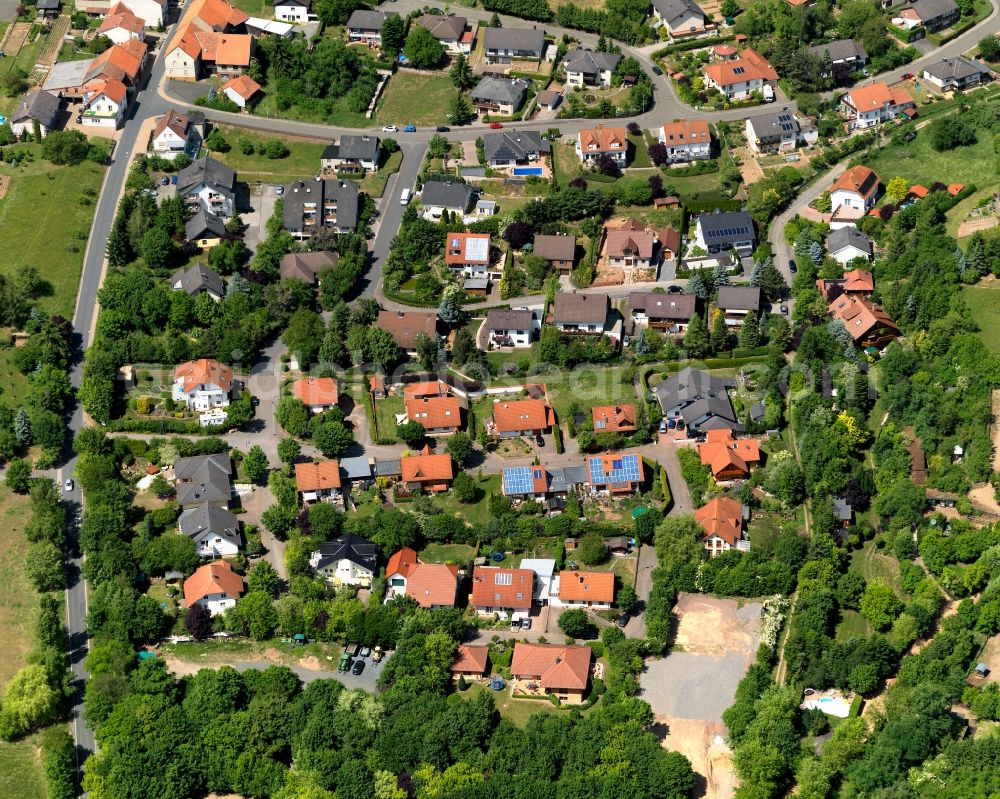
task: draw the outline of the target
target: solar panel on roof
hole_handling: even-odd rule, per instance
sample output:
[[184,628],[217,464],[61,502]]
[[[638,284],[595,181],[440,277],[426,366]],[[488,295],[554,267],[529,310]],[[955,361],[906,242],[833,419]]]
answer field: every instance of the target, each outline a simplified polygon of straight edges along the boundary
[[533,493],[532,467],[513,467],[503,470],[503,480],[504,492],[511,495]]
[[466,239],[466,258],[470,260],[483,261],[487,260],[488,254],[489,240],[485,238]]
[[618,459],[612,461],[612,470],[606,474],[603,470],[603,464],[601,458],[593,458],[589,460],[591,484],[622,483],[634,482],[639,480],[639,464],[637,455],[625,455]]

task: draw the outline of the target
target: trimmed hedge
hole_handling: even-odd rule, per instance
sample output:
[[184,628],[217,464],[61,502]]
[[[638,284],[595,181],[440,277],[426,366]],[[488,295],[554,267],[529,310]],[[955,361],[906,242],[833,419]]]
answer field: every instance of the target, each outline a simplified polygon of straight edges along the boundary
[[667,474],[665,469],[661,464],[659,474],[664,499],[664,503],[662,511],[665,515],[670,510],[673,504],[672,498],[672,494],[670,490]]
[[111,432],[132,432],[158,434],[209,435],[225,431],[229,429],[225,424],[203,427],[196,422],[187,422],[179,420],[133,419],[116,419],[107,422],[106,429]]
[[674,53],[682,52],[704,48],[728,42],[735,40],[735,33],[723,36],[711,37],[704,39],[697,39],[667,46],[651,54],[653,59],[660,59]]
[[718,159],[709,159],[711,160],[697,161],[690,165],[685,167],[675,168],[663,168],[664,176],[668,178],[673,177],[681,177],[694,176],[718,172],[720,168]]

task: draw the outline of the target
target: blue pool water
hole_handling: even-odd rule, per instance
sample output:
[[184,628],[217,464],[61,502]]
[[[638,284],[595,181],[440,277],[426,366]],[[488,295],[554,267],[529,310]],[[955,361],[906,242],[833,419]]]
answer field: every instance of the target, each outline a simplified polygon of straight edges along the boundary
[[517,176],[536,175],[542,175],[544,170],[540,167],[513,167],[513,174]]

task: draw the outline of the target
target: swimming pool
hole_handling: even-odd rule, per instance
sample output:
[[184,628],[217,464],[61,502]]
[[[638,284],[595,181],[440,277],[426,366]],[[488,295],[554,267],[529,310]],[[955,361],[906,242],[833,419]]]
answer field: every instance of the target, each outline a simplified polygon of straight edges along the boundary
[[539,176],[543,174],[543,169],[540,167],[513,167],[513,175],[518,176],[534,175]]

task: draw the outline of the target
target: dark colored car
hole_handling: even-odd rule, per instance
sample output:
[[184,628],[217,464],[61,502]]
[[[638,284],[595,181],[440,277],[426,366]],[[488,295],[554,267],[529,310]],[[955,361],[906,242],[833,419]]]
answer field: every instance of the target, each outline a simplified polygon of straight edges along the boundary
[[165,176],[161,178],[160,183],[161,186],[165,186],[169,185],[169,177]]
[[616,623],[619,628],[625,628],[630,620],[630,615],[624,612],[619,618]]
[[363,671],[365,667],[365,662],[362,660],[356,660],[351,670],[352,674],[356,675],[360,675]]
[[436,127],[436,132],[443,133],[445,133],[450,132],[450,128],[448,126],[440,125]]
[[652,65],[652,71],[654,74],[659,76],[663,74],[663,70],[658,66],[654,65],[653,67]]
[[667,294],[678,294],[683,293],[683,287],[676,285],[672,285],[667,288]]
[[797,265],[794,260],[790,260],[789,263],[789,269],[792,274],[793,272],[793,274],[797,272]]

